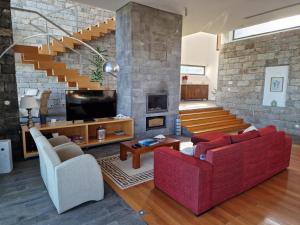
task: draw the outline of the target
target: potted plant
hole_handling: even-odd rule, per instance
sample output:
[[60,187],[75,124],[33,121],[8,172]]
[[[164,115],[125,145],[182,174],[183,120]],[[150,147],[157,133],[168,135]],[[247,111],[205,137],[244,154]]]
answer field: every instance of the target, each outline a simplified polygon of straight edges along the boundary
[[[90,60],[91,64],[91,81],[94,82],[100,82],[100,85],[103,85],[104,77],[103,66],[105,62],[105,60],[97,54],[94,52],[92,52],[92,59]],[[97,47],[96,50],[98,52],[105,57],[107,57],[107,50],[103,50],[99,47]]]
[[185,84],[187,83],[188,77],[189,76],[185,75],[183,76],[182,77],[182,83]]

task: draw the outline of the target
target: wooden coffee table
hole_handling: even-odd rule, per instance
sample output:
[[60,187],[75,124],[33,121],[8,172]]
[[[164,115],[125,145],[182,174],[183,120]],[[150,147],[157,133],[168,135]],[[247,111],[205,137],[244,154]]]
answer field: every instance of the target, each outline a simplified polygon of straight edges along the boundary
[[170,138],[167,138],[160,140],[159,143],[152,146],[146,147],[141,147],[136,149],[131,146],[135,144],[140,140],[135,140],[123,142],[120,143],[120,160],[125,161],[123,160],[127,160],[127,152],[131,152],[132,154],[132,166],[135,170],[136,169],[140,168],[140,158],[141,154],[142,154],[153,151],[156,148],[163,146],[167,146],[171,147],[176,150],[179,150],[180,148],[180,141],[176,139]]

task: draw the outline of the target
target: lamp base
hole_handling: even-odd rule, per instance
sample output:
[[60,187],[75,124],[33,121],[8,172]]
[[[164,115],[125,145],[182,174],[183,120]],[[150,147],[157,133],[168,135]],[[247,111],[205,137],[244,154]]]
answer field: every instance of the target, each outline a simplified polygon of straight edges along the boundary
[[32,116],[31,111],[32,109],[29,108],[27,109],[28,113],[28,119],[27,124],[28,128],[30,128],[34,126],[34,124],[32,120]]

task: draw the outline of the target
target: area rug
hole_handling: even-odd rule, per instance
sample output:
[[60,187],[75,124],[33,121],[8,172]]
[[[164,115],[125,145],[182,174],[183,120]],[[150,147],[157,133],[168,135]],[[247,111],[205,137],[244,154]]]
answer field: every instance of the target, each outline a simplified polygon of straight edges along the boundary
[[119,188],[123,190],[145,182],[149,181],[153,179],[153,151],[145,154],[141,155],[141,168],[137,169],[132,169],[132,159],[131,154],[128,154],[127,160],[121,161],[119,157],[119,154],[103,158],[97,159],[101,167],[103,173],[113,181]]

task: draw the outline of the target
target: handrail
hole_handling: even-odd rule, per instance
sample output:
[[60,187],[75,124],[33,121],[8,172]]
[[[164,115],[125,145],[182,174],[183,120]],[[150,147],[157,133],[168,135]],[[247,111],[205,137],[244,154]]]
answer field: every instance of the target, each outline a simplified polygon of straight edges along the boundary
[[[73,5],[68,7],[65,7],[65,8],[53,11],[49,12],[51,13],[44,14],[45,17],[61,12],[66,11],[64,10],[69,10],[73,11],[73,13],[76,18],[76,29],[78,33],[78,8],[77,9],[78,5],[76,4]],[[29,20],[30,25],[31,23],[32,25],[32,21],[40,19],[39,17],[36,17]],[[75,12],[74,14],[74,10],[71,9],[75,8],[76,11]]]
[[[46,33],[48,34],[40,33],[41,34],[37,34],[25,37],[24,39],[23,37],[21,41],[16,41],[7,48],[1,53],[0,58],[4,57],[2,56],[4,55],[12,48],[20,42],[22,41],[23,42],[28,39],[29,39],[40,36],[51,36],[53,35]],[[74,37],[68,37],[71,38],[83,44],[94,52],[98,55],[106,62],[108,61],[99,53],[99,52],[89,45]]]
[[[82,57],[83,57],[81,53],[74,49],[66,45],[62,42],[60,43],[66,48],[70,50],[79,55],[80,59],[79,59],[81,67],[80,69],[80,73],[82,73]],[[32,26],[43,33],[44,34],[48,34],[48,33],[44,31],[39,27],[34,24],[30,23],[31,27]],[[49,39],[51,37],[53,39],[57,41],[61,41],[59,40],[53,35],[49,34],[48,37],[50,37],[46,39]]]
[[[79,6],[75,4],[76,5],[74,5],[60,9],[52,11],[46,14],[44,14],[45,17],[49,15],[52,15],[63,11],[77,7]],[[29,20],[31,21],[39,18],[37,17],[33,18]]]
[[[45,16],[38,12],[33,10],[20,8],[15,7],[11,7],[11,9],[36,14],[45,19],[47,23],[48,22],[67,34],[69,39],[70,38],[74,40],[75,40],[83,45],[88,48],[99,56],[105,62],[103,66],[103,71],[108,73],[114,77],[117,77],[116,73],[119,71],[119,65],[115,63],[109,62],[104,58],[102,54],[98,52],[98,51],[88,44],[77,38],[73,37],[71,33],[70,33],[54,22]],[[43,34],[38,34],[29,36],[22,39],[22,43],[23,42],[28,39],[39,36],[47,36],[47,41],[49,46],[49,38],[51,37],[57,40],[57,39],[50,34],[49,33],[45,33]],[[15,46],[18,42],[15,42],[12,44],[6,49],[1,53],[0,58],[2,58],[4,54],[6,54],[11,48]],[[82,57],[82,55],[81,54],[75,51],[73,51],[80,55],[80,61]],[[37,28],[34,24],[30,23],[33,26]],[[75,49],[72,49],[68,47],[69,49],[73,50]],[[65,45],[62,42],[63,46]]]
[[[103,59],[106,63],[111,63],[105,59],[102,55],[101,53],[100,53],[91,46],[84,42],[74,37],[68,37],[75,40],[81,43],[85,46],[91,50]],[[0,59],[11,49],[20,42],[18,41],[16,41],[3,51],[0,56]],[[51,34],[36,34],[34,35],[28,36],[22,39],[21,41],[24,42],[25,40],[40,36],[51,36]],[[110,75],[116,78],[117,78],[117,75],[112,72],[108,72]],[[105,65],[105,63],[103,64]],[[117,70],[116,72],[118,72]]]
[[[57,41],[61,41],[55,37],[55,36],[44,31],[39,27],[34,24],[29,24],[32,26],[43,33],[44,34],[49,34],[49,35],[51,38],[56,40]],[[72,51],[80,55],[82,54],[80,53],[74,49],[73,49],[66,45],[62,42],[60,43],[66,48],[67,48]]]
[[70,36],[73,35],[60,26],[45,16],[38,12],[33,10],[20,8],[15,7],[11,7],[11,9],[16,10],[27,12],[39,15],[41,17],[46,20],[46,21],[50,23],[59,29],[64,32],[68,35]]

